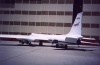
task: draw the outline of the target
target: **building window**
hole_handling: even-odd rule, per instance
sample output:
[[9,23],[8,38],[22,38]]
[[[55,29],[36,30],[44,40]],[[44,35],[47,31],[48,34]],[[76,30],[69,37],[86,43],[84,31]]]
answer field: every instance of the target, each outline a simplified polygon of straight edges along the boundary
[[96,38],[94,39],[99,40],[99,36],[91,36],[91,38]]
[[71,27],[72,24],[70,23],[64,23],[64,27]]
[[65,0],[58,0],[58,4],[64,4],[65,2]]
[[67,4],[71,4],[75,1],[73,0],[65,0],[65,3]]
[[64,12],[60,11],[57,11],[57,15],[64,15]]
[[28,11],[22,11],[22,14],[26,14],[24,15],[28,14]]
[[41,11],[37,11],[37,15],[41,15]]
[[91,4],[92,0],[83,0],[84,2],[84,4]]
[[41,22],[36,22],[36,26],[41,26]]
[[57,0],[50,0],[50,4],[57,4]]
[[3,11],[3,14],[9,14],[11,12],[7,11]]
[[4,13],[2,12],[4,11],[0,10],[0,14]]
[[50,23],[49,21],[49,26],[55,26],[55,23]]
[[28,22],[21,22],[21,25],[28,25]]
[[21,32],[21,35],[27,35],[27,33],[23,32]]
[[48,22],[41,22],[41,26],[48,26]]
[[49,0],[42,0],[41,3],[46,4],[50,3],[49,2]]
[[91,28],[99,28],[99,24],[91,24]]
[[13,32],[13,34],[17,35],[21,33],[19,32]]
[[13,34],[13,32],[9,32],[9,34]]
[[35,26],[35,22],[29,22],[29,26]]
[[92,4],[100,4],[100,0],[92,0]]
[[14,25],[20,25],[20,22],[18,21],[14,21]]
[[36,11],[29,11],[29,15],[36,15]]
[[14,14],[14,11],[10,11],[10,14]]
[[3,25],[9,25],[9,21],[3,21]]
[[65,12],[65,15],[72,15],[74,13],[70,12]]
[[36,0],[30,0],[30,4],[36,4]]
[[16,3],[22,3],[22,0],[15,0]]
[[56,23],[56,26],[61,27],[63,27],[63,23]]
[[99,16],[99,12],[92,12],[92,16]]
[[8,34],[8,32],[2,32],[2,34]]
[[84,37],[90,38],[90,36],[88,35],[81,35]]
[[17,11],[16,9],[15,14],[21,14],[21,11]]
[[0,21],[0,25],[2,25],[2,21]]
[[42,15],[48,15],[48,11],[42,11]]
[[10,21],[10,25],[13,25],[15,23],[12,21]]
[[37,5],[38,4],[41,4],[41,0],[36,0]]
[[82,26],[88,28],[90,28],[90,24],[84,23],[83,22]]
[[87,16],[91,16],[91,12],[83,12],[83,15]]
[[49,11],[49,15],[56,15],[56,11]]
[[23,0],[23,3],[29,3],[29,0]]

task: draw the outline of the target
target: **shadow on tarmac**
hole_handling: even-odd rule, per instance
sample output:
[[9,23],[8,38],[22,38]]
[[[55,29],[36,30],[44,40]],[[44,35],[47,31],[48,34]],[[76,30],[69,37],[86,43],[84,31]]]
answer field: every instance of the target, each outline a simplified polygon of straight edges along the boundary
[[0,46],[24,46],[37,47],[56,47],[53,45],[43,45],[41,46],[37,44],[30,44],[32,45],[24,44],[11,44],[5,43],[7,44],[0,44]]
[[68,49],[63,48],[53,49],[56,50],[70,50],[81,51],[93,51],[95,50],[83,49],[79,49],[82,47],[78,48],[66,48]]
[[[0,44],[0,46],[29,46],[29,45],[17,44]],[[35,47],[35,45],[33,44],[30,46]]]
[[[85,48],[96,48],[94,47],[78,47],[70,46],[66,49],[62,47],[60,47],[53,50],[70,50],[83,51],[93,51],[95,50],[84,49]],[[32,44],[31,46],[26,44],[0,44],[0,46],[24,46],[37,47],[35,46],[42,47],[57,47],[53,45],[46,45],[40,46],[37,44]],[[72,49],[72,47],[73,47],[73,48]],[[81,49],[80,50],[80,48],[81,48]],[[82,49],[82,48],[83,48],[83,49]]]

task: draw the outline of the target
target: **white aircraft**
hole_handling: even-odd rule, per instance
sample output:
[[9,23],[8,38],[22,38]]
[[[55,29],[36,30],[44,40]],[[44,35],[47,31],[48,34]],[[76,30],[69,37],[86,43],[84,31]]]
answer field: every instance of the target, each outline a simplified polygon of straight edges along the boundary
[[41,44],[42,46],[42,43],[46,41],[49,42],[53,43],[51,44],[55,43],[57,48],[59,45],[64,45],[65,48],[67,48],[67,45],[70,44],[77,44],[77,45],[81,44],[81,39],[84,39],[82,38],[86,39],[90,39],[89,38],[84,38],[81,34],[82,32],[82,16],[83,12],[79,12],[81,13],[78,13],[74,22],[74,24],[73,24],[71,29],[69,33],[68,34],[60,35],[53,35],[41,34],[31,33],[31,35],[5,35],[1,34],[0,37],[0,39],[8,38],[9,39],[15,38],[16,39],[21,43],[23,44],[26,43],[30,45],[31,45],[31,42],[38,41],[40,46]]
[[[48,39],[48,41],[52,41],[52,45],[53,44],[55,43],[57,48],[59,45],[64,45],[66,49],[67,47],[67,45],[70,44],[77,44],[77,45],[81,44],[81,39],[84,37],[81,35],[82,27],[82,14],[84,13],[81,12],[79,13],[78,13],[74,22],[74,24],[73,24],[71,29],[69,33],[64,35],[50,35],[42,34],[38,34],[32,33],[31,36],[42,37],[46,39]],[[42,44],[42,41],[39,43]]]

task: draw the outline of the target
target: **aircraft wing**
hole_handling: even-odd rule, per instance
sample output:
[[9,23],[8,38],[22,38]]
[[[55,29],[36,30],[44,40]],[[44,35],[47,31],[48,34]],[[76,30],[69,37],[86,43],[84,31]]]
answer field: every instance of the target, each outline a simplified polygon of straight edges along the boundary
[[30,37],[26,35],[0,35],[0,40],[5,40],[12,41],[25,40],[34,40],[34,37],[33,39]]
[[95,38],[88,38],[84,37],[81,39],[88,40],[95,40]]
[[88,38],[84,37],[83,36],[82,41],[87,42],[88,42],[91,43],[89,42],[95,43],[96,41],[96,39],[94,38]]
[[31,42],[34,41],[45,40],[49,40],[47,38],[39,36],[34,36],[22,35],[0,35],[0,40],[4,40],[13,41],[26,40]]

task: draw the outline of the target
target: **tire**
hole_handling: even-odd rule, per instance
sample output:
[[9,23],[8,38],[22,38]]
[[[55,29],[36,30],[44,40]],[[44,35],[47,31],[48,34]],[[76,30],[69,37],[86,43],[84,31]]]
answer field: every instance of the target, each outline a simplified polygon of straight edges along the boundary
[[43,42],[41,41],[39,41],[39,46],[43,46]]
[[66,50],[68,47],[67,43],[64,47],[65,47]]
[[24,44],[24,42],[20,42],[23,44]]
[[79,38],[77,41],[77,45],[80,45],[81,44],[81,40]]
[[27,43],[30,45],[28,46],[32,46],[31,42]]
[[59,46],[60,45],[56,44],[56,48],[59,48]]
[[24,42],[23,41],[19,41],[19,43],[24,44]]

